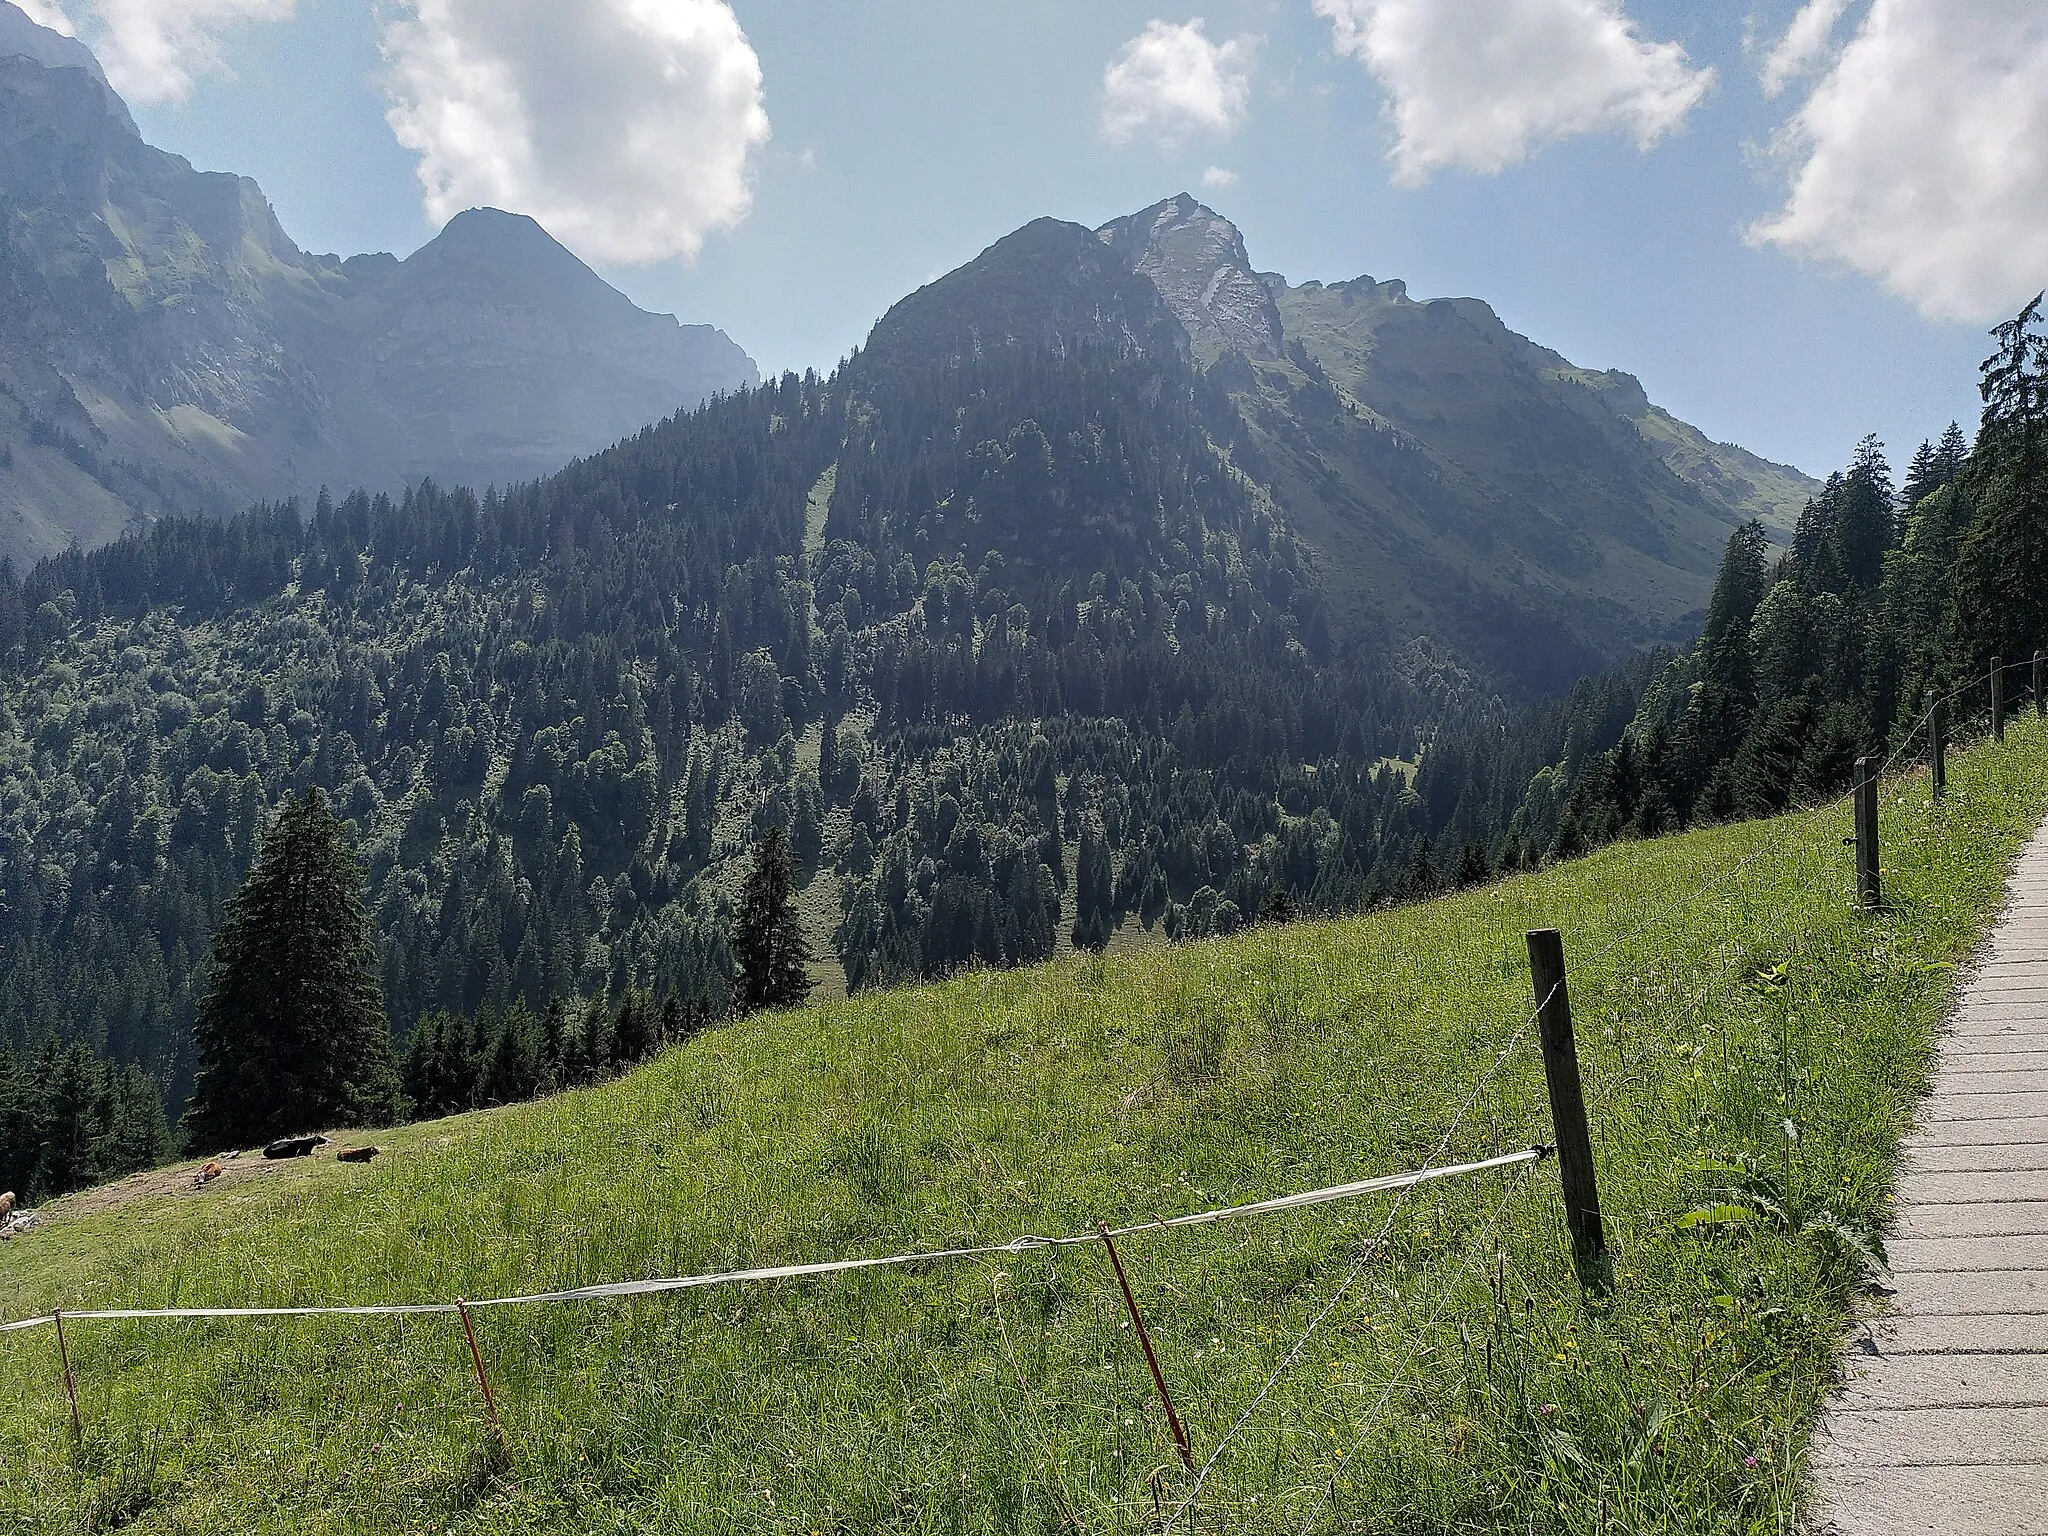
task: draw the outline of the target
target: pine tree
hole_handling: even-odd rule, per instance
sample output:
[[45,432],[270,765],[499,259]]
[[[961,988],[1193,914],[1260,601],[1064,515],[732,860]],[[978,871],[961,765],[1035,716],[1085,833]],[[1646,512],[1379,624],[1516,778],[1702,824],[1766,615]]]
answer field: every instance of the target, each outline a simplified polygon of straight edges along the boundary
[[1907,470],[1900,497],[1902,508],[1909,512],[1943,483],[1940,460],[1935,445],[1924,439],[1916,450]]
[[242,887],[230,899],[214,942],[208,988],[193,1025],[199,1068],[186,1121],[187,1138],[195,1148],[239,1147],[302,1130],[377,1123],[392,1118],[398,1107],[389,1026],[384,1013],[368,921],[360,898],[361,872],[345,843],[342,828],[319,790],[310,790],[283,807]]
[[2021,657],[2048,640],[2048,340],[2033,333],[2042,300],[2038,297],[2014,320],[1996,328],[1999,349],[1983,366],[1984,411],[1977,446],[1966,479],[1975,504],[1975,520],[1962,541],[1953,578],[1955,631],[1965,654],[1978,666],[1995,654]]
[[1831,566],[1850,591],[1874,589],[1882,574],[1884,556],[1895,540],[1892,477],[1879,440],[1872,434],[1861,441],[1848,475],[1844,478],[1831,529]]
[[652,1054],[656,1041],[651,1003],[639,990],[629,990],[619,1006],[611,1038],[611,1058],[614,1066],[624,1068],[638,1064]]
[[1077,916],[1072,935],[1075,946],[1099,951],[1106,948],[1114,929],[1112,874],[1111,856],[1100,820],[1091,815],[1084,825],[1079,843],[1076,885]]
[[810,957],[795,902],[795,878],[786,829],[772,826],[757,846],[732,933],[731,947],[738,970],[736,1002],[742,1011],[801,1006],[812,988],[807,969]]

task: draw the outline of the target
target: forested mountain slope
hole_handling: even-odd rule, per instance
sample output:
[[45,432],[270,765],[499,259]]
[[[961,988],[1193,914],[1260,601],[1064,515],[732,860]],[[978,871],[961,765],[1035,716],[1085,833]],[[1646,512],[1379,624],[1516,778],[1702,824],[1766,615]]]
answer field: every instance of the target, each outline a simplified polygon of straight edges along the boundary
[[[1298,482],[1304,421],[1337,393],[1299,336],[1261,362],[1198,340],[1178,318],[1187,262],[1242,243],[1213,222],[1149,262],[1140,245],[1046,219],[897,305],[832,378],[789,376],[671,419],[545,480],[482,496],[437,488],[259,508],[226,524],[168,520],[97,551],[65,553],[0,586],[0,1030],[27,1048],[51,1025],[160,1071],[178,1100],[189,1075],[189,1025],[211,931],[270,811],[288,791],[322,787],[349,821],[367,869],[386,1000],[401,1035],[418,1019],[649,987],[717,1000],[731,975],[726,940],[742,851],[769,825],[787,825],[811,894],[815,949],[854,988],[1107,943],[1118,930],[1190,936],[1233,929],[1267,908],[1338,910],[1485,874],[1511,840],[1445,777],[1410,767],[1451,700],[1481,719],[1675,616],[1650,598],[1608,627],[1532,635],[1520,671],[1460,642],[1493,622],[1427,561],[1377,571],[1411,606],[1365,604],[1355,552],[1325,541]],[[1641,677],[1590,687],[1514,739],[1530,774],[1611,746],[1636,709]],[[1338,401],[1333,429],[1386,445],[1424,499],[1458,489],[1447,458]],[[1566,570],[1577,546],[1565,531],[1521,554],[1531,569]],[[1210,292],[1218,336],[1258,314],[1217,300]],[[1587,425],[1580,445],[1637,444],[1621,427]],[[1493,536],[1503,548],[1523,527],[1502,513]],[[1607,526],[1628,528],[1617,489]]]
[[466,214],[412,258],[309,256],[289,240],[255,182],[206,172],[146,144],[84,45],[41,28],[0,0],[0,555],[26,560],[76,541],[90,547],[159,515],[237,513],[255,500],[312,494],[323,482],[395,491],[425,475],[486,485],[535,478],[716,391],[754,383],[754,364],[720,332],[639,311],[528,220],[485,211]]

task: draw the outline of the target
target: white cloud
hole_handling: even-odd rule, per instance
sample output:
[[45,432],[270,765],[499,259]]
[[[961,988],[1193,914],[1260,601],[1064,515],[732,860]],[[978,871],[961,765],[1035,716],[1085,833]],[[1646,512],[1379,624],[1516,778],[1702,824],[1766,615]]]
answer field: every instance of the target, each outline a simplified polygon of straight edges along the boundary
[[1881,280],[1930,316],[1980,321],[2011,311],[2048,282],[2048,9],[2034,0],[1874,0],[1862,24],[1779,137],[1778,149],[1794,164],[1785,207],[1751,231],[1751,240],[1846,263]]
[[1713,85],[1714,70],[1694,68],[1678,44],[1645,42],[1617,0],[1313,0],[1314,10],[1332,23],[1336,49],[1360,59],[1388,94],[1387,113],[1398,134],[1392,157],[1397,182],[1419,185],[1441,168],[1457,166],[1495,175],[1548,143],[1574,135],[1621,129],[1646,150],[1679,124]]
[[420,154],[418,173],[428,215],[440,222],[471,206],[490,205],[533,216],[570,247],[594,261],[633,264],[697,255],[707,234],[741,223],[752,207],[752,155],[770,137],[759,62],[727,0],[415,0],[386,17],[383,38],[391,126],[402,144]]
[[1849,6],[1849,0],[1809,0],[1798,13],[1783,37],[1766,59],[1761,74],[1762,86],[1767,97],[1777,98],[1791,82],[1808,74],[1823,57],[1832,38],[1835,26]]
[[296,0],[91,0],[95,49],[114,88],[133,102],[184,101],[202,76],[229,73],[221,52],[224,35],[238,25],[284,21],[293,15]]
[[75,36],[75,29],[63,10],[52,0],[12,0],[30,19],[39,25],[67,36]]
[[1171,149],[1199,131],[1227,135],[1243,122],[1249,107],[1253,38],[1240,37],[1214,44],[1205,35],[1203,18],[1197,17],[1182,25],[1152,19],[1140,35],[1130,40],[1104,72],[1100,133],[1106,141],[1122,144],[1143,137]]
[[1216,189],[1226,189],[1236,185],[1239,179],[1238,173],[1233,170],[1219,166],[1210,166],[1204,170],[1201,180],[1205,187]]

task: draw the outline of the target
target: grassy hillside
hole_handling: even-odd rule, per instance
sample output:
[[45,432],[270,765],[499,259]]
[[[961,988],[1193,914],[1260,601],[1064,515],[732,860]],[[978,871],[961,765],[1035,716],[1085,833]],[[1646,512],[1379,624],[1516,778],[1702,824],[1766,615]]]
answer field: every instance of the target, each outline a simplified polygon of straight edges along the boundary
[[[604,1089],[390,1134],[367,1169],[322,1161],[262,1168],[203,1193],[79,1196],[30,1238],[0,1247],[0,1309],[11,1318],[63,1307],[424,1300],[984,1241],[1187,1211],[1416,1166],[1436,1151],[1479,1157],[1529,1144],[1545,1127],[1540,1069],[1527,1034],[1485,1081],[1529,1014],[1523,930],[1564,929],[1615,1261],[1612,1290],[1583,1290],[1564,1251],[1552,1165],[1425,1186],[1394,1215],[1386,1245],[1340,1296],[1364,1242],[1388,1220],[1389,1197],[1128,1240],[1124,1253],[1199,1458],[1251,1407],[1183,1530],[1781,1531],[1797,1504],[1804,1440],[1862,1271],[1839,1230],[1880,1220],[1955,967],[1989,922],[2008,862],[2048,804],[2048,740],[2031,725],[1954,762],[1943,808],[1911,780],[1886,800],[1889,909],[1853,911],[1843,808],[1638,844],[1426,906],[1187,948],[1073,960],[740,1022]],[[0,1378],[0,1529],[324,1532],[1150,1530],[1187,1488],[1100,1253],[1078,1250],[612,1303],[479,1313],[510,1448],[490,1453],[460,1328],[452,1319],[72,1324],[86,1442],[74,1459],[52,1333],[7,1335]],[[1773,1187],[1790,1219],[1675,1225],[1742,1179]],[[1262,1403],[1260,1387],[1333,1296],[1328,1316]]]

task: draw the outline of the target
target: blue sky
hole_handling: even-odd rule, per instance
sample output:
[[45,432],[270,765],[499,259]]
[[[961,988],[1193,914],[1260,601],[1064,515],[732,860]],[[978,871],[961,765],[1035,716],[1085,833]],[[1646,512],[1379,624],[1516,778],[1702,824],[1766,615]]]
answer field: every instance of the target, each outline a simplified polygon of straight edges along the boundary
[[[1420,185],[1401,182],[1391,153],[1425,142],[1389,118],[1401,105],[1443,146],[1467,143],[1457,115],[1499,102],[1501,81],[1441,23],[1451,0],[1206,0],[1189,11],[1105,0],[996,7],[949,0],[874,0],[855,6],[724,0],[662,0],[713,21],[703,58],[758,67],[758,89],[729,71],[697,116],[663,120],[670,145],[583,224],[574,183],[603,181],[590,160],[528,208],[642,305],[722,325],[768,369],[832,365],[893,300],[1042,213],[1094,224],[1187,189],[1237,222],[1258,265],[1292,278],[1403,277],[1415,294],[1486,298],[1510,325],[1583,364],[1638,373],[1655,400],[1718,436],[1823,473],[1872,430],[1892,444],[1895,465],[1954,416],[1971,423],[1986,323],[2048,281],[2041,158],[2020,146],[1994,165],[1858,166],[1873,112],[1900,124],[1956,102],[1881,99],[1885,90],[1970,92],[1968,69],[1999,69],[2004,43],[1922,60],[1913,11],[1937,0],[1761,0],[1753,6],[1622,0],[1457,0],[1502,28],[1627,26],[1646,85],[1610,123],[1536,133],[1489,175],[1485,147],[1446,150]],[[42,0],[62,5],[126,88],[147,138],[208,168],[235,169],[260,180],[292,236],[311,250],[408,252],[433,235],[416,169],[423,154],[446,173],[443,203],[477,185],[475,145],[455,144],[432,79],[465,4],[495,7],[461,41],[469,60],[530,45],[551,85],[525,104],[586,136],[607,131],[610,79],[626,106],[639,78],[616,54],[572,61],[579,5],[594,17],[626,0],[552,0],[530,39],[517,35],[528,1],[178,0],[181,15],[222,13],[221,25],[166,34],[197,63],[160,88],[121,29],[171,0]],[[1233,93],[1223,107],[1168,103],[1125,134],[1105,134],[1106,72],[1153,23],[1209,44]],[[1767,98],[1759,73],[1800,11],[1808,34],[1834,23],[1783,94]],[[1954,186],[1976,186],[2002,222],[1954,248],[1937,239]],[[1787,209],[1789,177],[1809,174],[1803,226],[1783,244],[1756,244],[1744,232]],[[1533,91],[1539,121],[1566,70],[1533,44],[1507,92]],[[622,263],[638,243],[698,244],[696,258]],[[2031,0],[1982,0],[2024,31],[2042,29]],[[1789,157],[1770,146],[1800,112],[1807,136]],[[379,47],[394,25],[417,25],[395,65]],[[394,98],[411,105],[410,149],[386,119]],[[408,60],[421,61],[410,99],[390,78]],[[681,210],[642,228],[671,195]]]

